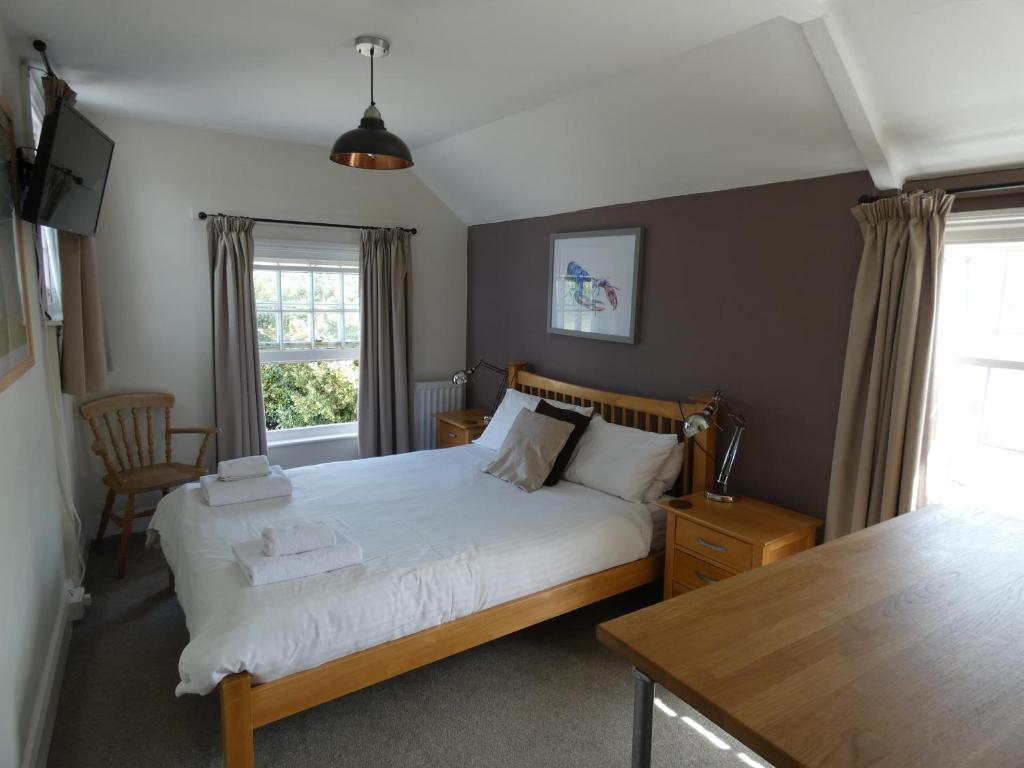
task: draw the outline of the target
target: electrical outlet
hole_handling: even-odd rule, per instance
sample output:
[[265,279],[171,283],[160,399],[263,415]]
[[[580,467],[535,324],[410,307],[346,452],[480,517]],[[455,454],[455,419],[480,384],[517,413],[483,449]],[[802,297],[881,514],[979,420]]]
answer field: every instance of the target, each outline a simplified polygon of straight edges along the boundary
[[65,592],[67,603],[68,617],[70,621],[76,621],[82,619],[85,614],[85,609],[91,605],[91,595],[85,592],[84,587],[68,587]]

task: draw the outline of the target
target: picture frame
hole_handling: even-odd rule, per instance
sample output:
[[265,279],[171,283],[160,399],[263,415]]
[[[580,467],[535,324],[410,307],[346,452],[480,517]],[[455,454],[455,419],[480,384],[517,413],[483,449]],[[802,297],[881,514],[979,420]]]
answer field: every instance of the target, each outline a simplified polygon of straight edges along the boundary
[[34,365],[33,343],[29,297],[27,264],[25,258],[24,230],[20,216],[17,164],[17,149],[12,112],[7,104],[0,100],[0,199],[0,392],[8,388]]
[[550,240],[547,311],[547,329],[549,333],[630,344],[636,344],[643,247],[643,227],[625,228],[552,234]]

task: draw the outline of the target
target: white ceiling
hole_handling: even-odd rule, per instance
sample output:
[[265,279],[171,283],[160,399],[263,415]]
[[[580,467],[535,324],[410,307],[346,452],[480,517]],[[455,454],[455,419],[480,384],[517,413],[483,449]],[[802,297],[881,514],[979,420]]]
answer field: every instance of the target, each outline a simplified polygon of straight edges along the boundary
[[[355,34],[376,32],[391,37],[394,51],[377,66],[377,100],[388,126],[412,145],[419,175],[467,224],[868,168],[879,179],[1024,165],[1024,0],[515,0],[97,0],[4,0],[0,8],[12,37],[27,57],[33,36],[48,40],[56,67],[73,83],[85,108],[324,145],[355,125],[368,99],[367,62],[350,48]],[[824,14],[836,45],[831,68],[807,42],[799,25]]]

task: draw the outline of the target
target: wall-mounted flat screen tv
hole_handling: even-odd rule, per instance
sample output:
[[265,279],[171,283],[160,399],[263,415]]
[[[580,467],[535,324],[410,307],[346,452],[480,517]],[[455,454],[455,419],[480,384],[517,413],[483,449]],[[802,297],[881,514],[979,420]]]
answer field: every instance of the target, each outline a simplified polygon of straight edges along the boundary
[[22,206],[22,218],[40,225],[87,236],[95,234],[114,145],[113,141],[73,107],[61,103],[45,117],[29,182]]

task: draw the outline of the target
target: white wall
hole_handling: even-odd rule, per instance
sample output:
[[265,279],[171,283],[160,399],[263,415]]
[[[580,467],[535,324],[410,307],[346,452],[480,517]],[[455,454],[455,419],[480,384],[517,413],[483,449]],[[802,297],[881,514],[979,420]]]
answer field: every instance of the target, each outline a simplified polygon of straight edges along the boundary
[[[32,757],[38,747],[47,696],[46,678],[53,670],[60,636],[64,627],[62,594],[65,572],[61,527],[62,501],[56,476],[54,432],[41,345],[45,339],[36,301],[30,302],[36,365],[0,395],[0,581],[0,647],[4,659],[0,667],[0,766],[19,766]],[[27,144],[18,61],[11,50],[6,30],[0,25],[0,95],[13,112],[19,144]],[[36,296],[36,280],[31,245],[27,243],[29,296]]]
[[[210,292],[205,224],[191,217],[193,211],[204,210],[277,218],[418,227],[419,233],[413,237],[411,363],[414,379],[441,379],[465,364],[466,280],[466,227],[415,175],[403,171],[375,172],[346,168],[328,161],[327,148],[156,123],[104,114],[89,115],[116,143],[97,239],[102,290],[114,369],[109,380],[112,389],[159,389],[177,395],[175,419],[180,426],[213,424]],[[291,465],[354,457],[352,441],[293,448],[272,457]],[[260,225],[256,235],[289,239],[350,238],[359,236],[344,230],[295,229]],[[84,513],[93,518],[102,499],[95,460],[78,470],[90,473]]]

